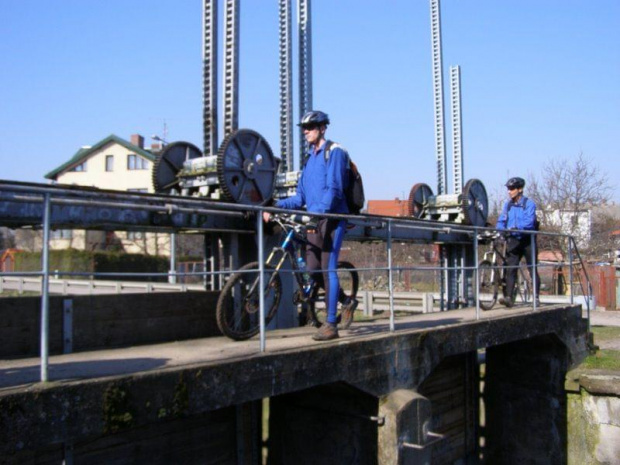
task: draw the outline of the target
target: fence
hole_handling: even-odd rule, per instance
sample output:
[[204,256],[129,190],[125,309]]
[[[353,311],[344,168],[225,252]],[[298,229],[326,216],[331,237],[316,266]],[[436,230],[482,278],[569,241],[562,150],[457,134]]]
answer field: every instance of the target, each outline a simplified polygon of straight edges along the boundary
[[[444,285],[450,272],[457,275],[461,286],[466,289],[465,274],[473,275],[473,284],[476,288],[479,282],[479,242],[482,233],[492,233],[493,229],[404,218],[325,214],[327,215],[310,215],[336,219],[345,219],[363,230],[377,230],[375,240],[385,241],[387,260],[386,266],[377,268],[371,271],[387,274],[387,291],[362,292],[360,296],[367,316],[376,310],[388,312],[390,321],[389,326],[390,331],[395,331],[395,312],[413,312],[420,313],[432,311],[436,301],[442,310],[448,293]],[[458,244],[463,246],[468,242],[473,251],[473,265],[465,266],[465,259],[451,263],[446,260],[440,267],[393,266],[392,246],[396,229],[400,235],[408,235],[407,231],[414,231],[427,241],[449,243],[451,235],[458,234]],[[39,197],[42,204],[43,247],[41,272],[21,274],[30,279],[35,277],[40,281],[41,299],[41,380],[47,382],[49,297],[54,286],[61,285],[61,292],[66,292],[70,287],[83,286],[90,292],[104,289],[95,281],[56,283],[49,269],[49,249],[51,206],[55,201],[65,205],[71,202],[66,199],[54,200],[53,191],[43,188],[31,188]],[[196,214],[197,209],[202,208],[203,215],[233,215],[246,217],[254,213],[258,250],[260,352],[266,349],[265,323],[264,285],[265,273],[265,243],[262,212],[281,213],[291,213],[274,208],[232,205],[205,201],[203,206],[190,208],[180,204],[187,200],[170,198],[164,207],[148,205],[133,199],[130,208],[150,210],[179,211]],[[399,293],[394,291],[394,273],[404,271],[432,271],[443,275],[440,293]],[[573,239],[569,236],[552,234],[567,239],[569,246],[568,266],[570,271],[569,282],[573,282],[573,263],[582,261]],[[480,292],[474,291],[475,317],[480,320]],[[151,276],[168,274],[144,273],[113,273],[119,276]],[[195,274],[201,277],[228,274],[235,270],[223,272],[203,272]],[[128,284],[114,283],[115,291],[129,290]],[[97,198],[91,201],[94,206],[106,205],[106,198]],[[15,277],[21,273],[0,273],[3,279]],[[535,235],[544,233],[525,231],[531,238],[532,244],[535,244]],[[154,292],[158,284],[146,284],[146,291]],[[532,302],[533,311],[537,311],[538,303],[535,298]],[[568,302],[573,303],[573,286]],[[536,274],[533,274],[533,287],[536,288]],[[532,256],[534,263],[536,251],[533,245]],[[61,271],[64,276],[77,274]],[[91,200],[79,200],[80,205]],[[180,206],[175,206],[173,202],[179,202]],[[23,287],[27,281],[21,281]],[[588,286],[587,295],[591,293]]]

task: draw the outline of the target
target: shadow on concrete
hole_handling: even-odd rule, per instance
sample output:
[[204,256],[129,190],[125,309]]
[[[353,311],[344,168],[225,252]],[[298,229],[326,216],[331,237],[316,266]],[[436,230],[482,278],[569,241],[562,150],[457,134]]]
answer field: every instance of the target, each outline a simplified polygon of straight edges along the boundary
[[[441,326],[462,323],[466,319],[460,318],[445,318],[440,320],[424,321],[409,321],[405,322],[396,320],[395,324],[395,328],[397,331],[406,330],[426,329]],[[380,334],[382,333],[389,334],[390,329],[389,322],[381,323],[376,322],[371,325],[361,323],[354,323],[348,330],[346,334],[353,335],[361,335]]]
[[[165,358],[125,358],[121,359],[97,360],[89,360],[59,363],[49,363],[48,368],[48,378],[49,382],[58,381],[66,381],[95,378],[128,374],[151,370],[165,366],[169,359]],[[0,388],[14,387],[38,383],[40,379],[40,365],[16,366],[15,362],[8,367],[0,367]]]

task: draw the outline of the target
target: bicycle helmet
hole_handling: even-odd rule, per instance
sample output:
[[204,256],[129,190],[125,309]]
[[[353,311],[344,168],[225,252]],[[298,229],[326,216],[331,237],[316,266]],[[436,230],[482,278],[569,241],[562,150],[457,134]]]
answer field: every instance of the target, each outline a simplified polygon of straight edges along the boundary
[[301,122],[297,125],[303,127],[301,128],[314,126],[327,125],[331,123],[327,114],[321,111],[309,111],[302,117]]
[[516,189],[523,188],[525,185],[525,181],[523,178],[517,177],[513,177],[509,179],[505,185],[507,188],[512,189]]

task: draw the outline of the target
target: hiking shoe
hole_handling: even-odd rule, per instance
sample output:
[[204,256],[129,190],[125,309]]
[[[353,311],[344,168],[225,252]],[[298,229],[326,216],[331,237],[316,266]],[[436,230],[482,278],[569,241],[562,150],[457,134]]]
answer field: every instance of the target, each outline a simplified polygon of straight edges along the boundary
[[353,320],[354,315],[354,311],[355,311],[359,303],[357,299],[353,298],[348,300],[347,304],[343,304],[341,311],[342,319],[342,328],[347,329],[351,324]]
[[335,339],[339,337],[338,330],[335,324],[325,322],[319,329],[312,337],[313,340],[318,341],[326,341]]
[[513,307],[513,303],[511,299],[504,297],[503,297],[499,299],[499,303],[502,305],[503,305],[508,308]]

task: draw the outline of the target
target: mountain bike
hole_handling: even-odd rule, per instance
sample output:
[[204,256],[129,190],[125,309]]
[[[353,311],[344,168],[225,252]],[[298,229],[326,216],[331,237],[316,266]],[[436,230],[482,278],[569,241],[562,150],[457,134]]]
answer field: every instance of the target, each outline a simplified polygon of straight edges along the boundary
[[[293,297],[293,304],[302,304],[302,316],[315,326],[320,326],[326,317],[325,293],[316,281],[305,270],[305,264],[301,250],[303,245],[307,245],[306,234],[306,225],[310,219],[306,215],[272,215],[272,220],[281,227],[284,233],[282,242],[272,249],[264,264],[264,293],[265,325],[269,324],[276,314],[282,295],[282,280],[280,275],[284,264],[288,259],[297,288]],[[258,333],[260,325],[259,310],[259,262],[252,262],[245,265],[226,282],[218,299],[216,310],[217,323],[221,333],[234,340],[244,340],[252,337]],[[359,277],[352,264],[341,260],[337,266],[340,287],[338,299],[338,321],[341,329],[346,329],[352,324],[355,298],[357,294],[359,283]]]
[[[490,241],[491,246],[484,254],[483,259],[479,264],[479,283],[478,290],[480,307],[485,310],[491,310],[497,301],[500,289],[502,292],[501,296],[506,296],[506,276],[508,269],[506,266],[506,250],[507,246],[504,234],[496,233],[491,235],[484,235],[481,240],[486,241]],[[518,269],[517,278],[511,299],[514,304],[518,296],[523,303],[528,303],[531,299],[533,286],[529,270],[525,263],[521,262]]]

